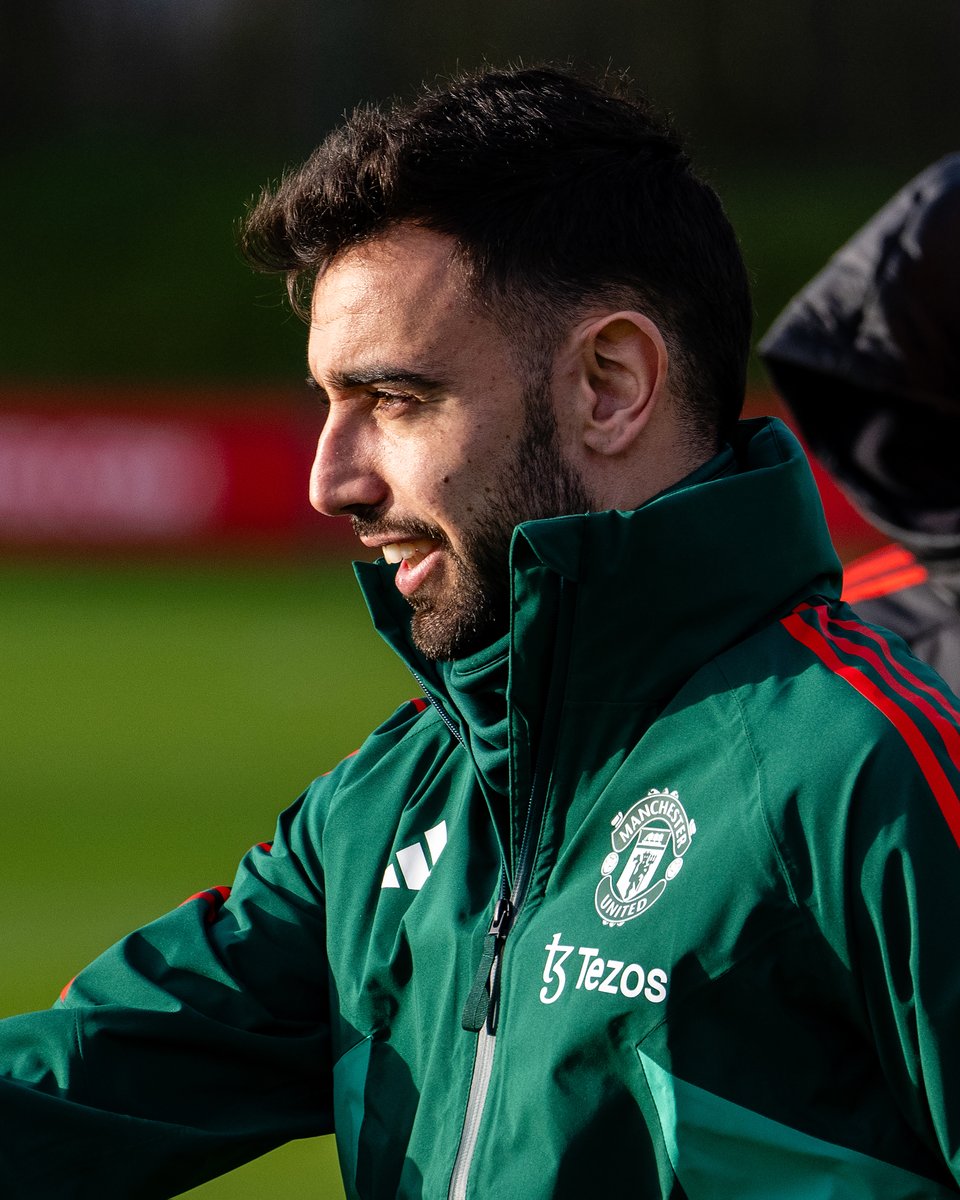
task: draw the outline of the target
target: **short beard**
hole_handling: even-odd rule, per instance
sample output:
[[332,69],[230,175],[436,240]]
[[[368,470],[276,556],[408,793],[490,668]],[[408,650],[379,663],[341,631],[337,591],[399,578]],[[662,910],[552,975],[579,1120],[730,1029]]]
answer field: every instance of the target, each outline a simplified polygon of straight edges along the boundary
[[509,628],[510,608],[509,550],[514,529],[522,522],[590,511],[593,506],[581,476],[562,455],[547,373],[524,393],[524,422],[514,454],[501,473],[499,493],[488,492],[482,514],[463,534],[463,553],[457,555],[439,530],[413,525],[408,529],[390,529],[414,537],[439,539],[453,568],[452,588],[440,599],[409,597],[413,612],[411,635],[416,648],[429,660],[445,661],[466,657],[491,643]]

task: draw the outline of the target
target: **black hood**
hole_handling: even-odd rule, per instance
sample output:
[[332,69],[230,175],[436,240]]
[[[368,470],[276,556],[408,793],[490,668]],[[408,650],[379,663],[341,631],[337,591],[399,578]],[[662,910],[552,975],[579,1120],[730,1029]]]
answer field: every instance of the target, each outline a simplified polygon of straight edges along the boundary
[[789,304],[760,344],[761,356],[807,443],[870,521],[926,559],[960,555],[960,153],[946,157],[915,178],[878,212]]

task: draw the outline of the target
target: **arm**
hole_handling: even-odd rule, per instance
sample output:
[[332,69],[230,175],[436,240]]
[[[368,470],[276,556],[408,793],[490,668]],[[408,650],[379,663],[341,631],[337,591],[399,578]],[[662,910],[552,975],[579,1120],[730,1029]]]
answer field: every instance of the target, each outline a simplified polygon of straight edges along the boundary
[[[960,1052],[955,1034],[960,1018],[960,980],[951,933],[960,904],[960,704],[931,670],[908,655],[900,642],[882,629],[862,623],[845,605],[830,613],[825,606],[804,606],[782,622],[793,638],[808,648],[826,669],[811,676],[811,686],[823,688],[805,713],[819,732],[828,720],[830,737],[820,739],[805,772],[808,786],[797,801],[800,824],[788,841],[804,850],[794,856],[794,885],[849,974],[858,995],[857,1017],[871,1043],[897,1113],[920,1145],[910,1152],[922,1172],[957,1187],[960,1182]],[[894,1162],[898,1156],[892,1121],[874,1123],[870,1133]]]
[[[861,981],[863,1000],[883,1069],[907,1121],[936,1156],[942,1159],[954,1181],[960,1185],[960,1053],[956,1033],[960,1020],[960,972],[952,933],[960,906],[960,849],[928,783],[912,764],[883,780],[877,779],[858,796],[852,873],[853,913],[850,930],[852,967]],[[957,786],[957,773],[952,770],[951,790]]]
[[0,1021],[0,1191],[11,1197],[171,1196],[290,1140],[331,1130],[328,1002],[321,872],[305,827],[304,811],[317,794],[312,790],[281,818],[274,845],[254,848],[242,861],[233,887],[200,894],[166,916],[125,938],[81,973],[52,1010]]

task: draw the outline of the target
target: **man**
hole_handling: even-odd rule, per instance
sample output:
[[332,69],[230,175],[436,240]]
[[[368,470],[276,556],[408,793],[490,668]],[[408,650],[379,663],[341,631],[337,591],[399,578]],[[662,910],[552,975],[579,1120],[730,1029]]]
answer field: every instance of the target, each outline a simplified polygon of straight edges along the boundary
[[749,337],[749,301],[737,244],[713,192],[695,177],[677,142],[642,106],[546,69],[464,78],[404,109],[359,112],[251,215],[244,244],[255,263],[287,272],[293,297],[310,305],[309,365],[321,412],[311,498],[322,511],[350,516],[362,541],[384,557],[357,570],[377,628],[409,664],[424,688],[281,817],[275,841],[245,858],[230,896],[210,891],[123,941],[79,976],[56,1009],[0,1025],[4,1183],[22,1195],[166,1196],[292,1137],[335,1129],[347,1193],[359,1197],[805,1196],[940,1197],[958,1193],[956,1063],[957,972],[937,919],[958,903],[958,715],[933,674],[906,662],[837,600],[839,573],[804,457],[778,422],[737,423]]
[[960,263],[960,155],[951,155],[932,165],[901,189],[790,303],[761,344],[761,354],[806,438],[859,508],[895,541],[847,567],[843,595],[868,619],[900,633],[917,656],[929,663],[960,693],[960,470],[960,305],[956,288]]

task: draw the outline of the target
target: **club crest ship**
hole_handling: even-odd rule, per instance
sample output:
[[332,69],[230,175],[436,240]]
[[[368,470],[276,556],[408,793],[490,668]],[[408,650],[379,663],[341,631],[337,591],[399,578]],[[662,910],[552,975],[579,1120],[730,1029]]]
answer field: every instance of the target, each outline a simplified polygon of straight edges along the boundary
[[676,877],[683,864],[683,858],[696,831],[695,821],[689,819],[676,791],[652,789],[645,797],[612,820],[612,850],[604,859],[601,869],[602,877],[595,892],[595,907],[605,926],[619,926],[647,911],[663,893],[669,881]]

